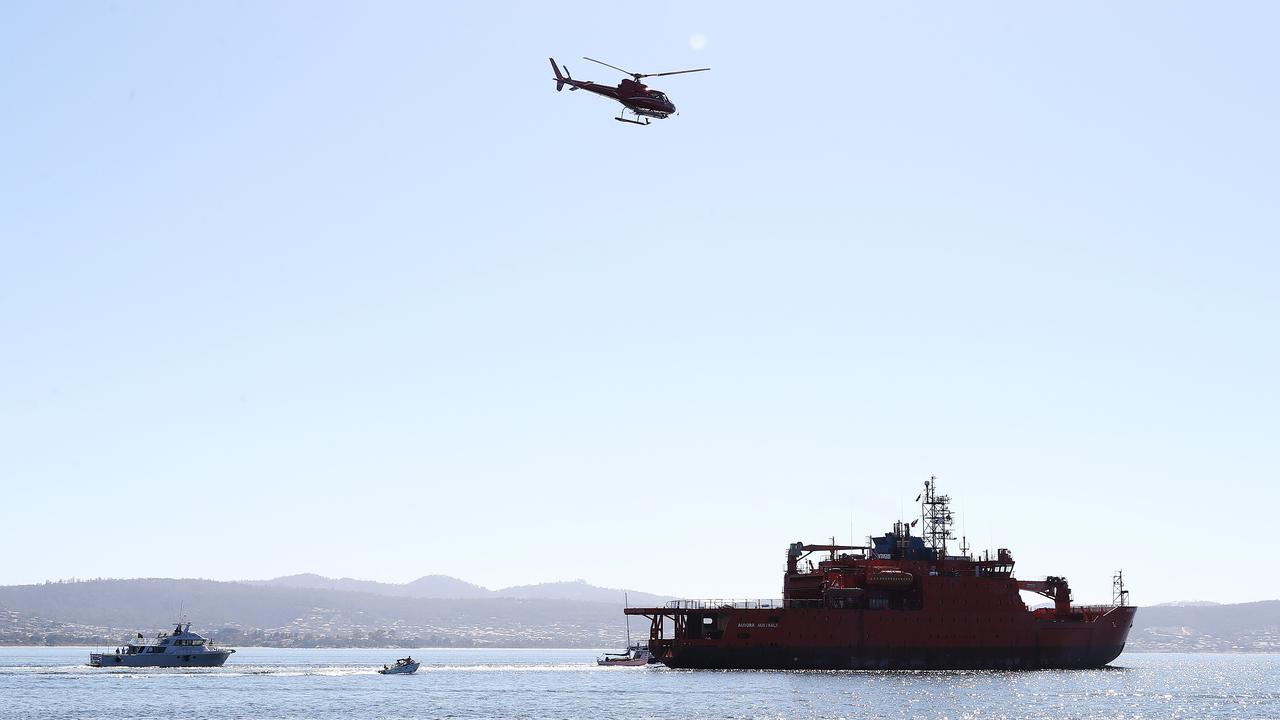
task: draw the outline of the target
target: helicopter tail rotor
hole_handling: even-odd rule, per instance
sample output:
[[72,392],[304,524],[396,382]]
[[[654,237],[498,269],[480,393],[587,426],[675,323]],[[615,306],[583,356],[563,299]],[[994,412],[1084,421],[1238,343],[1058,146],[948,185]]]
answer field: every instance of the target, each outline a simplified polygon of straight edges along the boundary
[[[556,64],[556,58],[548,58],[548,60],[552,61],[552,72],[556,74],[556,92],[564,90],[564,77],[559,71],[559,65]],[[568,68],[564,69],[564,73],[568,74]]]

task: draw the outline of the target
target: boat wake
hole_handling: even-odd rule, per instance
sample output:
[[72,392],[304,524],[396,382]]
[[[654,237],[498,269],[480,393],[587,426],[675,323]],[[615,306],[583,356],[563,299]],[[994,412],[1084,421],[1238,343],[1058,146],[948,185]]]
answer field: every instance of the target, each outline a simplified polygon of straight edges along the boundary
[[[86,665],[33,665],[0,667],[0,675],[38,675],[100,677],[139,679],[163,677],[188,677],[197,678],[251,676],[296,677],[319,676],[332,677],[374,675],[381,665],[239,665],[214,668],[97,668]],[[599,670],[596,666],[583,663],[533,664],[512,663],[496,664],[423,664],[417,673],[556,673]]]

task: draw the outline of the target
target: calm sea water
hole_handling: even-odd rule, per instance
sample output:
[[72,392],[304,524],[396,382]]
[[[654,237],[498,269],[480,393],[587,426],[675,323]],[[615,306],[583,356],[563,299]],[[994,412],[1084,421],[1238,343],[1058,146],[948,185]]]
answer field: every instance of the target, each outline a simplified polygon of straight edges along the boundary
[[[636,668],[596,668],[592,650],[241,649],[223,668],[188,670],[129,670],[89,668],[83,664],[91,648],[27,648],[0,648],[0,720],[16,718],[257,718],[951,718],[1280,718],[1280,655],[1123,654],[1114,668],[1096,671],[992,672],[871,672],[675,671],[655,666]],[[424,663],[413,676],[380,676],[373,670],[409,653]]]

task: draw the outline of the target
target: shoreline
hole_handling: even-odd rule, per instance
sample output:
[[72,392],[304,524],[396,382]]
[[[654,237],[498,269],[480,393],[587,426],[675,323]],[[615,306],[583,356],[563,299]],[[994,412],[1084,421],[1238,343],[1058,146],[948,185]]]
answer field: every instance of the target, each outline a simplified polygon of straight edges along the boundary
[[[581,651],[604,652],[610,650],[613,646],[541,646],[517,645],[495,646],[407,645],[362,645],[354,646],[332,645],[236,645],[235,650],[338,650],[342,651],[359,650],[410,650],[465,651],[533,650],[544,651]],[[1200,655],[1280,655],[1280,649],[1258,650],[1239,649],[1231,650],[1201,650],[1187,649],[1165,650],[1126,648],[1120,657],[1130,654],[1170,655],[1175,654]],[[80,649],[90,651],[119,643],[115,641],[111,643],[87,644],[82,643],[62,644],[40,644],[0,643],[0,649]]]

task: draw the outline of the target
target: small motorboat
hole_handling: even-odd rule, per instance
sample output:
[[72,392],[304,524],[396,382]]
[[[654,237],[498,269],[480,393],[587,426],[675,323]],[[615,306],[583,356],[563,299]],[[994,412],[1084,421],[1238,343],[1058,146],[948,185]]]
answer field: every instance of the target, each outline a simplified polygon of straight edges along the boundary
[[603,657],[597,659],[597,666],[642,666],[654,662],[648,648],[638,644],[630,645],[626,653],[605,653]]
[[377,671],[380,674],[413,674],[419,667],[420,663],[412,659],[412,657],[405,657],[407,658],[397,659],[394,665],[385,665]]

